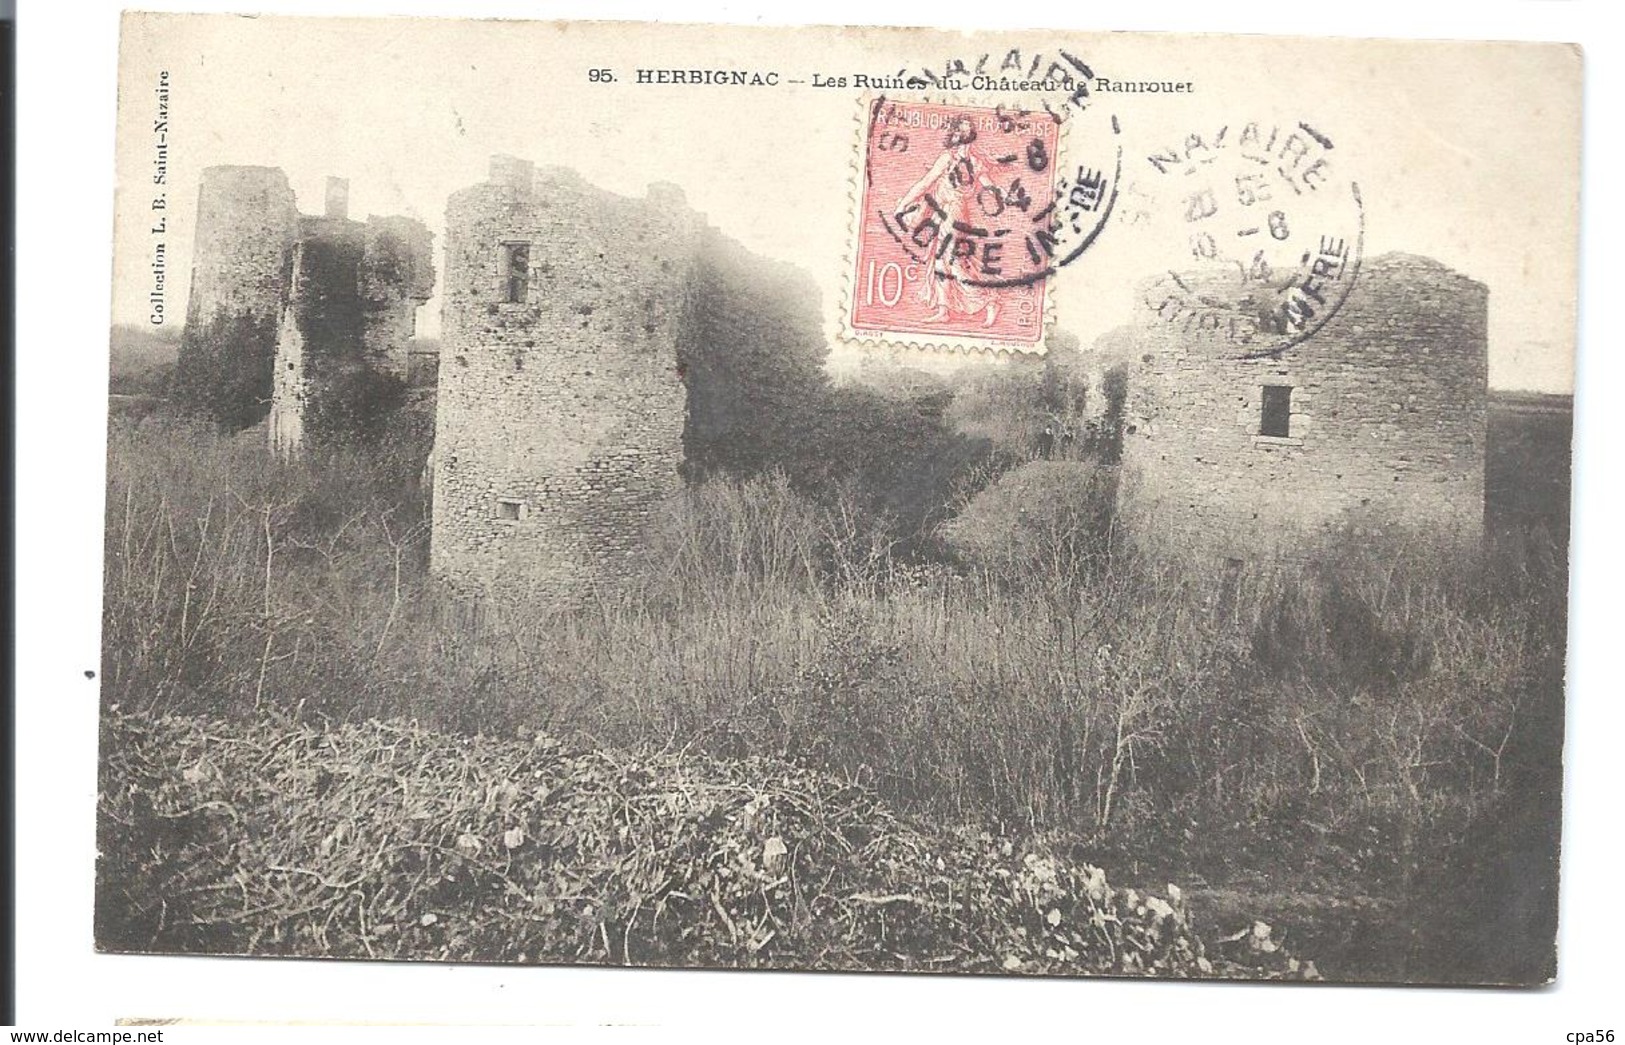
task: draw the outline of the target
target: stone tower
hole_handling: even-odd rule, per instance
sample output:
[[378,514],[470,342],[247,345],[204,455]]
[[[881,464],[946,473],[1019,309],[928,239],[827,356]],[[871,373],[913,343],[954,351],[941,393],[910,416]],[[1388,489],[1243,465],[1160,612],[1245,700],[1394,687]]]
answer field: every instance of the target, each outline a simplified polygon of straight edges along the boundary
[[1399,526],[1472,542],[1482,537],[1487,406],[1487,287],[1434,261],[1413,255],[1391,254],[1367,260],[1342,310],[1313,336],[1272,358],[1248,358],[1215,333],[1183,329],[1150,313],[1125,341],[1135,355],[1124,428],[1124,519],[1133,529],[1200,554],[1233,559],[1301,546],[1328,532],[1368,538]]
[[283,455],[296,451],[309,433],[323,439],[362,434],[391,403],[391,388],[404,387],[416,309],[431,296],[434,280],[431,235],[422,223],[406,217],[369,217],[365,223],[348,218],[348,181],[329,177],[321,216],[301,216],[284,172],[271,167],[208,167],[201,176],[189,307],[177,369],[176,395],[184,404],[230,428],[241,429],[268,418],[269,444]]
[[177,366],[176,395],[221,423],[234,428],[247,427],[266,415],[279,327],[285,306],[298,221],[294,195],[283,172],[273,167],[219,166],[205,169],[200,180],[189,303]]
[[690,312],[691,284],[704,224],[675,187],[652,185],[646,199],[623,198],[591,187],[569,170],[535,170],[529,162],[496,156],[487,181],[454,194],[448,201],[444,312],[435,440],[431,565],[462,590],[571,595],[634,573],[644,534],[666,502],[680,491],[687,395],[679,369],[680,349]]
[[292,258],[288,294],[279,326],[269,427],[270,444],[281,455],[296,453],[308,435],[326,441],[372,433],[406,388],[409,346],[415,331],[416,309],[431,297],[434,281],[431,235],[422,223],[410,218],[369,216],[365,223],[348,218],[348,182],[329,177],[322,216],[301,216]]

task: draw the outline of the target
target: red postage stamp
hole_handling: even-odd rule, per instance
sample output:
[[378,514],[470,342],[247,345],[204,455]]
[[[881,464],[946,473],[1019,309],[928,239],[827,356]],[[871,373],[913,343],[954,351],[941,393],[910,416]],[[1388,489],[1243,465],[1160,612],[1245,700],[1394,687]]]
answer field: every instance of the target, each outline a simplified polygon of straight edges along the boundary
[[989,107],[880,99],[869,106],[863,146],[854,272],[847,319],[853,337],[881,339],[903,335],[919,342],[1038,349],[1043,337],[1046,283],[1055,268],[1063,220],[1056,203],[1060,122],[1048,112],[1029,113]]

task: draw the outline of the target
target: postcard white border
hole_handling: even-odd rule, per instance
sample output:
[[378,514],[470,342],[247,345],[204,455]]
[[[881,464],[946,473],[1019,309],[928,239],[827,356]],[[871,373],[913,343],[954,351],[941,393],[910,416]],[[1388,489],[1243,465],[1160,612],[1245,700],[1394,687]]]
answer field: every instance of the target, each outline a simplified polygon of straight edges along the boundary
[[[1338,7],[1259,0],[1229,7],[1192,2],[1019,8],[910,0],[885,6],[833,0],[814,10],[731,3],[448,3],[197,0],[161,8],[224,11],[252,7],[280,13],[721,20],[750,24],[886,22],[992,28],[1030,26],[1582,41],[1588,50],[1582,318],[1578,372],[1575,524],[1560,983],[1547,990],[1526,992],[1073,981],[382,965],[93,955],[90,933],[97,684],[83,673],[97,669],[108,312],[104,283],[112,226],[113,128],[118,6],[113,0],[24,6],[20,33],[16,517],[19,1017],[29,1029],[108,1028],[113,1017],[183,1015],[237,1019],[510,1025],[483,1035],[534,1041],[525,1023],[582,1031],[612,1023],[656,1037],[787,1039],[840,1032],[921,1040],[1053,1032],[1069,1040],[1248,1041],[1277,1037],[1332,1042],[1562,1041],[1569,1030],[1625,1029],[1618,993],[1619,941],[1625,937],[1619,893],[1622,707],[1614,593],[1625,557],[1609,526],[1625,506],[1617,481],[1625,369],[1605,312],[1619,271],[1611,233],[1621,225],[1615,181],[1622,153],[1605,114],[1620,94],[1625,51],[1602,3],[1363,4]],[[342,1028],[301,1033],[348,1041],[364,1032]],[[168,1041],[220,1040],[175,1030]]]

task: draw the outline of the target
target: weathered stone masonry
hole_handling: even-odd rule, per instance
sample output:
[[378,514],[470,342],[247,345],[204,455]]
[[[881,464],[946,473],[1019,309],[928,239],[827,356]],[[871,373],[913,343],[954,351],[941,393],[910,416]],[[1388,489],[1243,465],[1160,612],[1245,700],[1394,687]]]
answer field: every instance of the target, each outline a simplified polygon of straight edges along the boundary
[[1274,358],[1247,359],[1229,342],[1147,316],[1133,339],[1139,353],[1131,380],[1124,441],[1125,517],[1129,524],[1201,553],[1241,558],[1302,545],[1330,531],[1361,538],[1403,526],[1470,541],[1482,536],[1487,402],[1487,288],[1427,258],[1392,253],[1367,261],[1343,309],[1318,333]]
[[569,593],[631,571],[640,540],[664,502],[678,492],[687,395],[678,371],[677,349],[701,222],[674,187],[653,186],[648,200],[625,199],[597,190],[565,170],[536,171],[527,161],[494,158],[489,181],[457,193],[448,202],[444,313],[436,426],[431,563],[440,574],[465,589]]
[[328,178],[324,215],[301,216],[284,173],[276,168],[225,166],[205,169],[200,184],[191,294],[178,369],[178,394],[232,427],[246,427],[269,415],[269,442],[279,453],[293,453],[309,434],[320,438],[346,436],[365,429],[368,416],[378,409],[382,384],[405,383],[416,310],[433,292],[432,238],[424,224],[411,218],[370,216],[365,223],[348,219],[348,182]]
[[298,235],[295,197],[282,170],[267,167],[221,166],[205,169],[200,182],[188,310],[177,366],[177,396],[231,427],[246,427],[263,417],[270,394],[278,329],[287,299],[293,245]]
[[651,528],[681,489],[686,437],[701,456],[719,441],[747,440],[726,361],[789,351],[820,330],[816,291],[798,270],[752,256],[710,227],[673,185],[651,185],[646,199],[625,198],[595,188],[570,171],[497,156],[488,181],[454,194],[448,203],[444,309],[435,437],[431,566],[460,590],[575,598],[591,590],[614,587],[639,572]]

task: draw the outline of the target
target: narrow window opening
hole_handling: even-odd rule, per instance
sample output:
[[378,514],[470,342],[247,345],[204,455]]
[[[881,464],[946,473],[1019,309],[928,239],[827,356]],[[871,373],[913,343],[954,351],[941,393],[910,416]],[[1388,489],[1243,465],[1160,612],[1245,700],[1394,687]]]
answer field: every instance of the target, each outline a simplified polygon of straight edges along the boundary
[[507,303],[525,303],[528,299],[530,272],[530,243],[504,243],[502,247],[501,257],[502,265],[501,279],[503,300]]
[[497,502],[497,516],[499,520],[516,522],[522,520],[524,513],[524,505],[522,501],[502,499]]
[[1291,418],[1291,386],[1268,385],[1262,387],[1262,402],[1259,434],[1266,437],[1285,438],[1290,437]]

